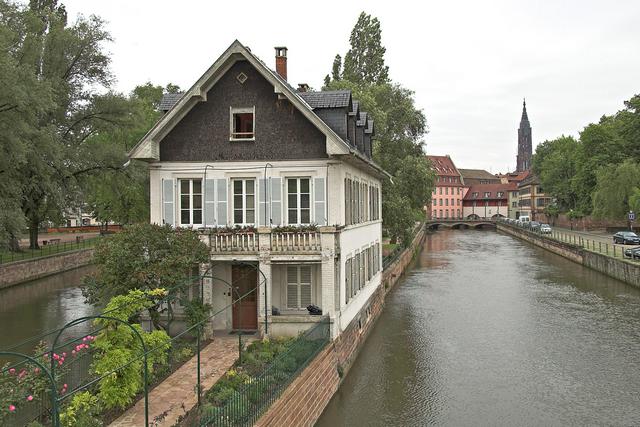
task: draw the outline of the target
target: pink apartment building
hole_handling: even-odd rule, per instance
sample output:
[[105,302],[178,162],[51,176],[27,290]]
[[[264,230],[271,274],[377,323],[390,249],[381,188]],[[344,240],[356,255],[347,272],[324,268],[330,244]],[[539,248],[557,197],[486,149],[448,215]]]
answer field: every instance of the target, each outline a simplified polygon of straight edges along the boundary
[[443,156],[438,156],[428,155],[427,157],[431,162],[436,175],[436,180],[431,202],[430,206],[424,207],[429,218],[463,218],[463,205],[462,201],[465,195],[466,191],[462,177],[449,155]]

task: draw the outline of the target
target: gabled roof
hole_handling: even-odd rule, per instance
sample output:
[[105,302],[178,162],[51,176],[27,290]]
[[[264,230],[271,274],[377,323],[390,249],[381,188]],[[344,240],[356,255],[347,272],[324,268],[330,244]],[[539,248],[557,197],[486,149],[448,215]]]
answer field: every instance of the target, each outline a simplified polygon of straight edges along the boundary
[[[510,183],[506,184],[500,183],[495,183],[493,184],[481,184],[473,185],[469,188],[464,197],[463,200],[490,200],[488,199],[506,200],[508,196],[507,192],[516,190],[517,188],[516,183]],[[503,192],[502,196],[498,197],[497,192]],[[473,197],[474,193],[477,193],[477,197]],[[485,193],[489,193],[488,197],[485,197]]]
[[518,183],[518,187],[523,187],[529,185],[535,184],[539,184],[541,182],[540,181],[537,175],[530,171],[526,171],[529,172],[527,176],[521,181]]
[[374,121],[373,119],[369,119],[367,122],[368,126],[365,129],[365,133],[372,134],[374,134]]
[[301,98],[305,100],[310,107],[314,109],[319,108],[342,108],[350,106],[351,96],[351,92],[344,90],[338,90],[336,91],[306,92],[298,92]]
[[463,178],[468,179],[482,179],[495,180],[499,180],[500,178],[496,176],[485,170],[479,169],[464,169],[460,168],[462,169],[458,169]]
[[314,125],[326,136],[326,150],[328,155],[346,155],[354,157],[362,161],[379,174],[390,177],[388,173],[348,144],[314,113],[312,108],[289,83],[269,67],[236,39],[229,47],[178,101],[147,133],[132,149],[128,154],[131,158],[155,161],[159,160],[159,143],[180,121],[192,108],[200,102],[206,101],[208,91],[227,70],[238,60],[246,60],[269,82],[274,86],[274,92],[287,99]]
[[171,109],[180,99],[184,94],[184,92],[177,93],[168,93],[164,94],[162,99],[160,102],[158,109],[161,111],[165,112]]
[[442,176],[461,176],[454,164],[452,160],[449,156],[443,156],[427,155],[427,157],[430,161],[437,175]]
[[358,126],[365,126],[367,119],[367,112],[362,111],[359,113],[359,117],[355,124]]

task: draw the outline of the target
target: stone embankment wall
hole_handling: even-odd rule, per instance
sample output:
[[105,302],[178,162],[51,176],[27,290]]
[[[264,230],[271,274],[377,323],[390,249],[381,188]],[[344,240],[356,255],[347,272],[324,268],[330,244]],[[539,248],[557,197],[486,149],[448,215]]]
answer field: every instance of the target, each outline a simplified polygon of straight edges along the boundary
[[93,256],[94,248],[66,252],[32,259],[17,261],[0,265],[0,289],[12,286],[21,283],[84,266],[90,264]]
[[338,389],[342,380],[349,370],[383,309],[386,295],[400,279],[416,253],[421,249],[425,234],[424,226],[416,235],[410,246],[391,264],[383,272],[382,283],[370,298],[368,302],[340,336],[321,351],[283,393],[280,397],[260,419],[256,425],[261,427],[268,426],[314,426],[324,409]]
[[499,223],[497,225],[498,231],[506,233],[548,250],[571,260],[584,266],[600,272],[626,283],[634,286],[640,288],[640,264],[589,251],[582,247],[554,240],[548,237],[537,234],[521,228]]

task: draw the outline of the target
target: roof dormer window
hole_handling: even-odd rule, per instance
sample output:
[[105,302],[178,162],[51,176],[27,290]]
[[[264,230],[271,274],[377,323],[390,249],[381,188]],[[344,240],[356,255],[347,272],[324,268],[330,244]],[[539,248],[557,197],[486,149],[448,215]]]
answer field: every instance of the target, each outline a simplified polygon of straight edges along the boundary
[[230,140],[255,140],[255,107],[247,108],[236,108],[230,107]]

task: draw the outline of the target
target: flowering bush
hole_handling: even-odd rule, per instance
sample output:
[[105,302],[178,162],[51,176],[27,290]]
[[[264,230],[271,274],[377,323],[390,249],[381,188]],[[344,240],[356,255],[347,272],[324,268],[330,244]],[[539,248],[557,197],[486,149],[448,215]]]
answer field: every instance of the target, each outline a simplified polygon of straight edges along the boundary
[[[50,380],[47,374],[42,372],[41,368],[30,362],[26,361],[22,363],[18,360],[12,364],[6,364],[0,371],[0,425],[11,425],[16,423],[11,420],[23,419],[21,412],[30,411],[36,417],[40,409],[38,404],[44,399],[50,399],[48,392],[51,388]],[[65,363],[69,356],[65,353],[60,354],[54,353],[53,358],[57,368],[55,372],[56,381],[61,378],[69,371]],[[48,368],[51,364],[45,343],[40,343],[35,350],[35,359]],[[67,392],[67,384],[63,384],[57,392],[63,394]]]

